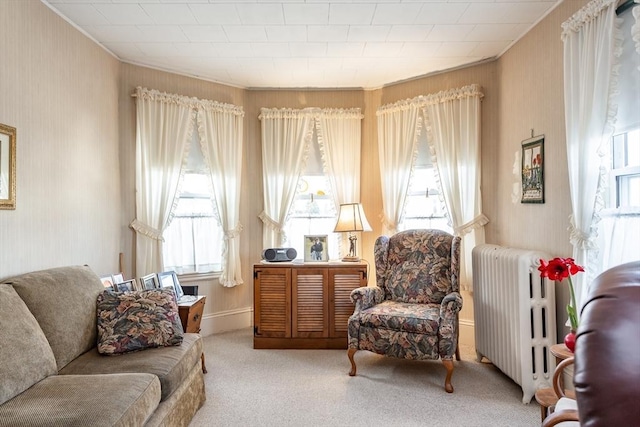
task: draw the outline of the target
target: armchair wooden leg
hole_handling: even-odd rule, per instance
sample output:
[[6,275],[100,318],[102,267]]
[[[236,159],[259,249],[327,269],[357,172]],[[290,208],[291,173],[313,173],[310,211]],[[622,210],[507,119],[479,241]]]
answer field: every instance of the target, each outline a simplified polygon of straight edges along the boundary
[[349,373],[349,376],[355,376],[356,374],[356,365],[354,359],[354,354],[356,353],[357,349],[353,348],[349,348],[347,354],[351,364],[351,369]]
[[454,391],[453,387],[451,383],[451,379],[453,371],[453,361],[451,360],[442,360],[443,363],[447,371],[446,377],[445,380],[445,388],[446,392],[451,393]]
[[459,345],[457,345],[455,353],[455,357],[457,361],[460,361],[461,360],[460,353]]

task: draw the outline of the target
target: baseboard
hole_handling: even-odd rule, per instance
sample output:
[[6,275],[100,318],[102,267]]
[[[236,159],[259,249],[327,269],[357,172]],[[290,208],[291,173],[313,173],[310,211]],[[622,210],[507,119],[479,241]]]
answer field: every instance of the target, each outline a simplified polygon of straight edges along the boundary
[[[201,324],[201,334],[204,336],[223,332],[251,327],[253,324],[253,307],[247,307],[245,308],[204,315]],[[474,347],[475,343],[474,321],[470,319],[460,319],[459,324],[460,328],[459,341],[462,344]]]
[[460,331],[459,336],[459,343],[465,345],[472,346],[470,347],[475,347],[475,338],[474,321],[470,319],[460,319],[459,322]]
[[204,315],[201,322],[201,335],[205,336],[228,331],[249,328],[253,323],[253,306],[244,308]]

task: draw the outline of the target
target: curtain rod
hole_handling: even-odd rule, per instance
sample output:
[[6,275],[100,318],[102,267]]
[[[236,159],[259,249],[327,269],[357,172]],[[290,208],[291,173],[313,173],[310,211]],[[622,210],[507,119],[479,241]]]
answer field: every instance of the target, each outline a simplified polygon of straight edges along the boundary
[[634,2],[634,0],[626,0],[626,1],[619,5],[616,9],[616,14],[619,15],[625,11],[631,8],[635,5]]

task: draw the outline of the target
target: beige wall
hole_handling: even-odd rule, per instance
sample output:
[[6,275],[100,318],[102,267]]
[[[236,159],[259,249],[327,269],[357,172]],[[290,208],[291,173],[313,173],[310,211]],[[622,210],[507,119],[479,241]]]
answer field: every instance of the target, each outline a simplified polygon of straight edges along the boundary
[[112,272],[118,264],[121,199],[117,137],[118,133],[118,61],[72,27],[40,2],[35,0],[0,2],[0,123],[17,128],[17,206],[15,210],[0,210],[0,279],[34,270],[73,264],[88,264],[99,274]]
[[[496,156],[487,161],[483,156],[483,165],[491,164],[495,166],[484,168],[483,179],[495,184],[494,191],[483,195],[483,200],[490,200],[495,206],[490,217],[493,223],[499,225],[490,229],[490,242],[508,246],[536,249],[547,252],[552,256],[569,257],[572,253],[568,230],[569,222],[568,218],[571,212],[565,136],[563,82],[563,45],[561,39],[561,24],[589,1],[587,0],[565,0],[541,22],[498,60],[498,77],[500,96],[498,115],[498,138]],[[531,128],[535,136],[545,134],[544,158],[545,204],[522,204],[511,200],[512,185],[520,180],[511,173],[515,155],[521,151],[521,141],[531,137]],[[564,309],[569,299],[567,286],[556,286],[557,335],[560,341],[569,330],[563,325],[567,317]]]
[[[491,221],[486,227],[487,242],[546,251],[555,256],[568,256],[571,252],[566,229],[570,210],[563,117],[561,23],[588,0],[566,0],[498,60],[396,84],[376,90],[246,90],[118,62],[35,0],[18,2],[0,2],[0,52],[9,60],[0,62],[0,123],[18,127],[18,210],[0,212],[0,277],[55,265],[88,263],[99,273],[118,269],[117,252],[125,253],[125,274],[133,275],[134,236],[128,225],[134,217],[135,104],[130,95],[137,86],[243,106],[245,111],[245,128],[241,212],[241,254],[244,285],[229,289],[220,287],[215,279],[199,280],[200,291],[208,296],[202,332],[207,333],[250,323],[253,304],[251,266],[260,259],[262,227],[258,215],[262,209],[262,196],[259,111],[260,107],[310,107],[361,108],[365,116],[362,127],[362,202],[374,231],[362,234],[363,257],[372,263],[374,239],[382,232],[379,217],[382,208],[377,147],[376,110],[380,105],[476,83],[482,85],[482,178],[483,210]],[[545,134],[545,205],[513,203],[511,193],[520,178],[512,173],[514,160],[522,141],[532,134]],[[466,293],[461,322],[471,332],[473,325],[472,294]]]

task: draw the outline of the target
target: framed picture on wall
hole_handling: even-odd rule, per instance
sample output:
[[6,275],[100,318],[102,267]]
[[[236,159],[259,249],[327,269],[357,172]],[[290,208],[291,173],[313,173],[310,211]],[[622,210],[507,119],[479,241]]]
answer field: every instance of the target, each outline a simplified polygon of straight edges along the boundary
[[16,204],[16,128],[6,125],[0,123],[0,209],[16,209]]
[[544,135],[522,141],[522,167],[521,171],[522,183],[522,196],[521,203],[544,203]]
[[324,262],[328,261],[328,252],[327,235],[304,235],[304,262]]

